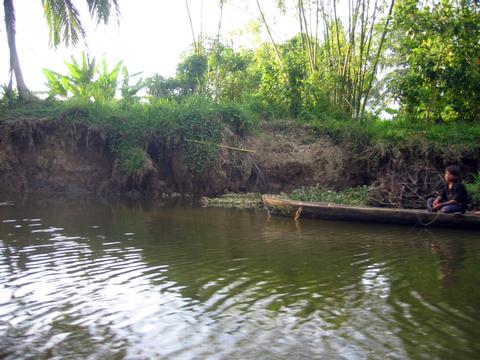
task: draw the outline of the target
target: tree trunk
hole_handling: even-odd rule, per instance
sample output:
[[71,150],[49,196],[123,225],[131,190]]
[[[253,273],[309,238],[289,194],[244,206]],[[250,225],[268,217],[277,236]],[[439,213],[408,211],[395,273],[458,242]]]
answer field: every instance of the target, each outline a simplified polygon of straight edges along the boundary
[[24,100],[28,100],[32,98],[32,95],[28,89],[25,83],[22,73],[20,65],[17,51],[16,47],[15,30],[15,12],[13,2],[13,0],[4,0],[4,4],[5,18],[6,28],[8,43],[10,54],[10,75],[14,74],[20,99]]

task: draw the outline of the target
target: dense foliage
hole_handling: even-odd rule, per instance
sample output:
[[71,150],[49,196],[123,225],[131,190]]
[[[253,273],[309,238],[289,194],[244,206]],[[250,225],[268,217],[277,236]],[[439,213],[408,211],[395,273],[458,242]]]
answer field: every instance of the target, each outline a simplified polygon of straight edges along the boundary
[[477,174],[473,176],[473,180],[471,183],[467,183],[466,186],[468,192],[470,196],[472,203],[474,207],[480,208],[480,173],[477,173]]
[[416,0],[404,0],[398,3],[395,14],[395,32],[391,42],[395,57],[398,61],[389,86],[392,91],[400,102],[402,113],[413,120],[438,121],[450,122],[459,120],[472,121],[480,121],[480,29],[480,8],[477,2],[462,1],[456,2],[444,0],[430,5],[425,4],[421,6]]

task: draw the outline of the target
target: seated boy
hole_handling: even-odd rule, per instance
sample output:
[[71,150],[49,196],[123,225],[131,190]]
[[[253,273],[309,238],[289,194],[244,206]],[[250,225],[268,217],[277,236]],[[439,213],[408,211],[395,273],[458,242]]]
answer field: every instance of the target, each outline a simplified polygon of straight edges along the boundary
[[446,183],[440,196],[436,198],[430,198],[427,202],[427,208],[429,212],[434,212],[439,211],[443,213],[454,213],[456,212],[465,213],[469,201],[469,197],[461,179],[460,168],[454,165],[446,167],[445,174],[445,179]]

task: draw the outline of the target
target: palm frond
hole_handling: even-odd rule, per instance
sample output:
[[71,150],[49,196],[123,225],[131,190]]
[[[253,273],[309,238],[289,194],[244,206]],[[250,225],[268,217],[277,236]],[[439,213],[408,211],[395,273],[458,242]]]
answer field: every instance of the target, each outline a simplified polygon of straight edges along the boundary
[[[49,29],[50,44],[56,47],[62,43],[69,45],[76,45],[80,38],[85,38],[85,31],[82,25],[80,14],[77,8],[71,0],[42,0],[42,4],[44,9],[44,13]],[[112,7],[117,18],[120,16],[120,9],[118,0],[86,0],[90,15],[95,18],[98,25],[101,21],[106,24],[111,16],[112,11]]]
[[91,17],[96,19],[98,24],[102,21],[105,25],[109,21],[112,11],[112,6],[114,11],[117,18],[117,20],[120,15],[120,9],[118,0],[87,0],[89,10]]
[[72,44],[74,45],[78,42],[79,38],[85,36],[85,32],[81,24],[79,12],[71,0],[42,0],[42,4],[44,9],[44,13],[49,29],[50,44],[56,47],[62,42],[68,45]]

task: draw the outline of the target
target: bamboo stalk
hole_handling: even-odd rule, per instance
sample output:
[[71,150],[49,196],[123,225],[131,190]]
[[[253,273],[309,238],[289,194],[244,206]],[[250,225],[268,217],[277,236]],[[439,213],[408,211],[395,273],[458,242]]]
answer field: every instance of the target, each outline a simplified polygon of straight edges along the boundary
[[370,78],[364,96],[364,98],[360,113],[360,119],[363,115],[364,114],[369,95],[370,91],[371,91],[379,60],[383,47],[390,22],[395,2],[395,0],[391,0],[390,7],[387,16],[384,28],[382,34],[377,52],[374,61]]
[[197,37],[196,39],[194,28],[191,14],[189,5],[188,0],[185,0],[189,21],[190,23],[191,33],[193,40],[194,50],[197,55],[199,53],[199,49],[197,45]]
[[185,141],[188,142],[193,143],[210,146],[215,146],[221,148],[223,148],[236,151],[252,153],[256,153],[256,151],[254,150],[240,148],[223,145],[217,144],[212,143],[203,141],[193,140],[186,139]]
[[269,26],[267,22],[263,11],[258,0],[256,0],[256,3],[263,22],[265,26],[275,53],[280,66],[283,72],[284,66],[281,57],[279,53],[278,48],[275,42]]

